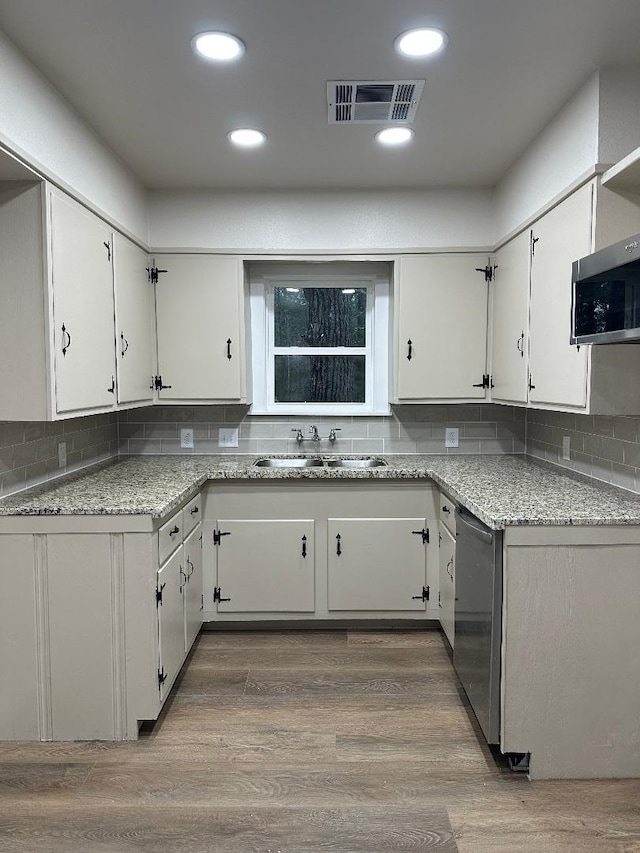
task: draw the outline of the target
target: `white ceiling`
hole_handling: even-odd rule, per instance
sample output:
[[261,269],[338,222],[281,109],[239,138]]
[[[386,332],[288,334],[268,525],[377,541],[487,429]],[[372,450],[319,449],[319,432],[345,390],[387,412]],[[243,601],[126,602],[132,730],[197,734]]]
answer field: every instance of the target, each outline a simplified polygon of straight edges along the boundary
[[[0,27],[66,97],[149,188],[366,188],[485,187],[494,185],[521,152],[581,84],[600,66],[640,62],[640,4],[633,0],[238,0],[0,0]],[[335,80],[427,78],[411,147],[398,150],[381,149],[372,139],[377,126],[327,124],[326,80]],[[193,55],[188,44],[193,33],[208,29],[231,31],[247,44],[243,60],[226,66],[207,64]],[[393,51],[394,37],[409,28],[433,25],[446,30],[450,40],[446,53],[428,60],[404,60]],[[230,147],[225,134],[236,126],[253,126],[265,130],[269,141],[261,150],[241,151]]]

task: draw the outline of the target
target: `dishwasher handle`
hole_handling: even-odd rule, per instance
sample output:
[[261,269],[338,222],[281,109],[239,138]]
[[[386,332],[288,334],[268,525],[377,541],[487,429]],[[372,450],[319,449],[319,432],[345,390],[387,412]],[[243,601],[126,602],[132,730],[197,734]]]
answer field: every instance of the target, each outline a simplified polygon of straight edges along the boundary
[[473,515],[459,506],[456,509],[456,524],[462,523],[470,532],[474,536],[487,544],[492,544],[494,540],[494,532],[488,528]]

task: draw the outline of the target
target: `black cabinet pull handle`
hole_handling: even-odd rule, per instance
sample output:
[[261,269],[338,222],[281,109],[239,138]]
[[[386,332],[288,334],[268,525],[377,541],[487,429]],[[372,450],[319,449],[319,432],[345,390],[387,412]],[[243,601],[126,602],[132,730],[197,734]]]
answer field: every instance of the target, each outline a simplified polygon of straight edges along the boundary
[[121,356],[124,357],[124,356],[127,351],[129,347],[128,341],[125,338],[123,333],[121,333]]
[[112,374],[112,380],[111,387],[107,389],[108,392],[114,394],[115,392],[115,378]]
[[193,515],[198,514],[199,510],[198,506],[194,507],[190,510],[190,514]]
[[186,563],[187,561],[187,566],[189,570],[187,575],[186,577],[187,581],[189,581],[194,571],[194,565],[191,560],[189,556],[187,556]]
[[410,338],[407,342],[408,348],[407,356],[407,360],[411,360],[412,358],[412,341]]
[[337,556],[340,556],[342,552],[341,545],[341,535],[337,533],[336,538],[336,552]]
[[[67,351],[71,345],[72,339],[70,334],[66,328],[63,322],[61,329],[63,337],[62,344],[62,353],[65,357]],[[66,335],[66,341],[64,340]]]
[[442,511],[445,513],[450,514],[450,509],[445,505],[442,506]]
[[105,241],[103,243],[107,250],[107,253],[108,261],[111,261],[111,245],[109,242]]
[[301,554],[303,558],[306,558],[307,554],[307,539],[306,535],[302,535],[302,549]]
[[230,361],[232,357],[231,351],[231,348],[232,340],[229,338],[227,341],[227,357]]
[[176,524],[173,529],[169,531],[169,536],[171,537],[178,533],[179,533],[179,528]]
[[529,374],[528,387],[529,392],[537,387],[532,383],[531,377],[531,374]]
[[524,331],[522,331],[520,336],[517,340],[516,346],[518,351],[520,352],[521,357],[524,357]]

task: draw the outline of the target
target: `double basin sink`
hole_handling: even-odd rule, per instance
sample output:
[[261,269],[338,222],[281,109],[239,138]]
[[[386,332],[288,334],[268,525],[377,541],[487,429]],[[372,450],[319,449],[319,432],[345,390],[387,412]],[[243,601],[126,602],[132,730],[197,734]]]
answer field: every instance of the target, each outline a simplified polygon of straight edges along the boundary
[[274,457],[257,460],[253,465],[257,467],[274,468],[339,468],[366,469],[383,467],[387,464],[383,459],[368,457],[345,459],[336,458],[326,459],[318,457]]

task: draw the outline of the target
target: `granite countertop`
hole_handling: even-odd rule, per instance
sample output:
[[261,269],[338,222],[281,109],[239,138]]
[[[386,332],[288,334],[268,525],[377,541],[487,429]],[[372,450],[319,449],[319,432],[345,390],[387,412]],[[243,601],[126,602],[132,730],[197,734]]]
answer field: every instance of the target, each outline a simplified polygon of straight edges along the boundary
[[343,469],[317,468],[303,469],[257,468],[252,465],[260,456],[238,455],[128,457],[73,474],[0,500],[0,515],[148,515],[157,519],[169,514],[195,493],[208,480],[239,479],[243,480],[394,479],[430,479],[491,527],[497,530],[512,525],[585,525],[640,524],[640,496],[524,456],[404,455],[384,455],[387,466],[373,469]]

